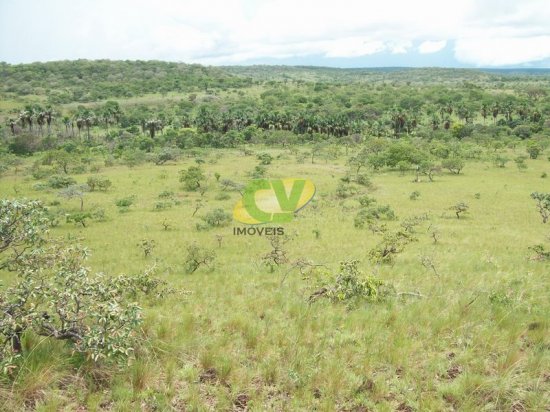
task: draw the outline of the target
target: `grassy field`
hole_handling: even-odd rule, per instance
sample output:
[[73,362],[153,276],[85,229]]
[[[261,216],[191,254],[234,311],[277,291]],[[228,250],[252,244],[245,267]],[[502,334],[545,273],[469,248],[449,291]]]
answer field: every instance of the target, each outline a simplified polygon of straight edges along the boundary
[[[318,189],[313,202],[300,211],[292,222],[282,225],[292,238],[285,246],[290,262],[270,271],[260,258],[271,250],[266,236],[236,236],[232,230],[239,223],[200,232],[195,227],[205,213],[218,207],[230,213],[241,195],[233,191],[223,201],[214,174],[245,184],[258,159],[235,150],[211,150],[203,166],[210,186],[205,194],[184,191],[177,173],[196,162],[185,158],[176,164],[108,167],[98,172],[114,183],[107,192],[85,193],[84,210],[105,209],[106,222],[91,222],[85,228],[61,221],[51,235],[84,244],[92,253],[89,264],[95,272],[135,274],[155,264],[157,274],[181,291],[161,301],[151,299],[144,304],[143,344],[126,367],[107,365],[94,368],[62,344],[27,335],[25,346],[32,347],[15,381],[0,385],[0,410],[36,409],[43,411],[72,410],[230,410],[247,408],[251,410],[393,411],[464,410],[542,411],[550,408],[549,262],[533,261],[528,247],[541,242],[549,235],[548,225],[543,225],[529,193],[548,190],[550,183],[540,175],[550,171],[550,163],[544,158],[527,161],[528,168],[522,172],[512,164],[500,169],[487,162],[469,162],[460,176],[442,172],[433,182],[412,183],[413,175],[390,171],[372,175],[373,188],[358,187],[382,204],[389,204],[399,218],[387,224],[396,228],[408,217],[426,215],[428,219],[416,228],[417,241],[406,246],[393,265],[371,265],[367,252],[379,242],[382,236],[353,226],[359,206],[358,195],[342,200],[334,192],[348,169],[344,155],[335,160],[299,163],[291,152],[266,148],[276,159],[267,168],[269,178],[301,177],[311,179]],[[337,274],[339,262],[358,258],[362,270],[394,286],[398,295],[381,302],[363,303],[354,307],[321,299],[308,304],[308,296],[316,290],[326,271]],[[56,190],[33,190],[36,181],[23,173],[10,171],[0,179],[0,196],[37,198],[66,211],[78,211],[80,201],[60,199]],[[185,274],[186,247],[194,242],[217,252],[213,267]],[[302,275],[292,263],[304,258],[323,268]],[[172,208],[155,210],[162,191],[174,192]],[[135,202],[127,213],[119,213],[115,200],[135,194]],[[469,205],[469,212],[458,220],[450,208],[460,200]],[[138,244],[144,239],[154,240],[156,247],[147,258]],[[78,183],[85,183],[89,174],[74,175]],[[205,205],[192,217],[198,198]],[[0,277],[9,285],[12,274],[5,272]],[[421,192],[417,200],[409,199],[413,191]]]

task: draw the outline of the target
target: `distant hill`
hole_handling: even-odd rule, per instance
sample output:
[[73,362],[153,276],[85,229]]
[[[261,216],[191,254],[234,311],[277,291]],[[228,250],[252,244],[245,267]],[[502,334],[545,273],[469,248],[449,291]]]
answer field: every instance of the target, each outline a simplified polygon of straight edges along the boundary
[[467,83],[483,86],[509,83],[517,81],[524,83],[548,82],[550,78],[550,69],[462,69],[440,68],[411,68],[397,67],[340,69],[327,67],[259,65],[251,66],[226,66],[216,67],[170,62],[154,61],[76,60],[12,65],[0,62],[0,94],[6,98],[26,96],[41,96],[50,104],[93,102],[113,98],[126,98],[155,93],[164,94],[170,92],[191,93],[244,88],[260,83],[268,85],[272,83],[324,83],[343,84],[388,83],[405,85],[412,84],[436,84],[450,86]]
[[50,101],[57,103],[94,101],[112,97],[129,97],[152,93],[165,93],[171,91],[185,92],[213,88],[236,88],[249,85],[249,81],[219,68],[198,65],[157,61],[141,61],[78,60],[12,65],[0,62],[0,92],[18,95],[47,95]]

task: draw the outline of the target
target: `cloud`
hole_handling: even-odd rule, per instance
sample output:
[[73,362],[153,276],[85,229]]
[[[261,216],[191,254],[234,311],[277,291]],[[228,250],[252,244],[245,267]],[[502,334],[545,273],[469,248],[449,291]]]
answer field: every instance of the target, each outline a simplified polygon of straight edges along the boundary
[[[550,58],[547,39],[550,34],[550,3],[546,0],[463,0],[459,2],[446,0],[386,0],[382,1],[330,0],[157,0],[153,2],[141,0],[96,0],[92,3],[86,0],[52,0],[47,4],[40,0],[15,1],[0,0],[0,60],[15,62],[42,60],[86,58],[137,59],[158,59],[215,64],[230,64],[267,59],[283,59],[316,55],[320,62],[383,55],[395,55],[404,61],[415,56],[436,55],[449,45],[454,45],[455,65],[491,66],[498,65],[519,65]],[[25,29],[21,32],[20,19],[13,16],[25,16]]]
[[536,62],[550,57],[550,35],[545,36],[538,36],[518,38],[505,37],[487,38],[473,38],[457,39],[455,47],[455,51],[457,58],[461,61],[478,66],[498,66],[515,65],[527,62]]
[[437,52],[441,50],[446,46],[447,42],[446,40],[441,40],[443,41],[425,41],[420,44],[418,48],[418,51],[422,54],[428,54]]

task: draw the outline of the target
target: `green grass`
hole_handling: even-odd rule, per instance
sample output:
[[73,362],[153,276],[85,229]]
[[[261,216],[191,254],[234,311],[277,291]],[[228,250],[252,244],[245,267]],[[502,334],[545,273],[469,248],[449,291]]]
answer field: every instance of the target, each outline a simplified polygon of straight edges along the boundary
[[[499,170],[487,162],[469,162],[461,175],[440,174],[433,182],[412,183],[412,176],[389,171],[371,175],[375,188],[368,191],[381,204],[390,204],[400,219],[389,226],[396,227],[407,217],[427,213],[430,219],[417,229],[418,242],[408,245],[393,265],[372,266],[367,259],[368,252],[381,238],[368,230],[355,228],[352,221],[360,205],[355,199],[337,200],[334,190],[347,169],[344,159],[298,164],[290,153],[266,148],[272,155],[284,154],[268,167],[269,177],[306,177],[317,186],[316,201],[302,210],[284,230],[297,236],[287,245],[290,261],[305,257],[336,272],[339,260],[360,259],[362,270],[394,285],[397,291],[421,293],[421,298],[407,295],[379,303],[364,303],[353,309],[321,300],[309,305],[306,299],[313,290],[313,279],[304,279],[290,264],[271,272],[261,265],[261,256],[270,250],[267,239],[257,236],[233,236],[233,225],[208,231],[197,231],[194,226],[207,211],[220,207],[230,213],[240,194],[233,192],[227,200],[218,200],[214,173],[245,184],[257,160],[230,150],[211,151],[204,166],[211,186],[204,196],[205,206],[193,217],[194,204],[201,194],[182,191],[177,172],[195,163],[191,158],[167,166],[111,167],[99,172],[114,183],[107,192],[86,193],[85,210],[105,208],[107,222],[91,222],[86,229],[62,222],[51,234],[86,245],[93,252],[89,264],[94,270],[113,274],[136,273],[156,263],[158,276],[167,279],[171,285],[190,293],[171,295],[162,302],[145,301],[144,341],[129,364],[95,367],[71,352],[64,344],[28,336],[24,367],[13,382],[3,382],[0,388],[0,410],[76,410],[83,407],[93,410],[231,410],[244,394],[249,410],[394,410],[408,406],[416,410],[543,410],[550,406],[549,263],[529,260],[529,246],[543,241],[550,227],[543,225],[529,194],[534,191],[548,191],[548,181],[539,177],[550,165],[546,159],[527,160],[528,170],[519,172],[513,164]],[[3,197],[23,196],[61,202],[60,208],[77,211],[80,201],[59,199],[54,191],[34,191],[33,179],[21,172],[0,178],[0,192]],[[185,247],[192,242],[217,250],[214,270],[201,268],[189,276],[184,269]],[[179,204],[162,211],[154,211],[160,192],[173,191]],[[136,200],[127,213],[119,213],[115,200],[135,194]],[[458,220],[449,208],[461,200],[469,204],[469,213]],[[155,239],[156,247],[147,259],[137,244],[143,239]],[[421,265],[421,256],[429,256],[439,275]],[[434,227],[440,235],[436,244],[429,234]],[[14,275],[2,272],[1,278],[8,284]],[[417,201],[408,198],[414,190],[421,192]],[[75,175],[77,182],[84,183],[89,175]],[[171,230],[164,230],[162,222],[169,222]],[[215,235],[222,235],[221,248]],[[490,296],[504,296],[500,302]]]

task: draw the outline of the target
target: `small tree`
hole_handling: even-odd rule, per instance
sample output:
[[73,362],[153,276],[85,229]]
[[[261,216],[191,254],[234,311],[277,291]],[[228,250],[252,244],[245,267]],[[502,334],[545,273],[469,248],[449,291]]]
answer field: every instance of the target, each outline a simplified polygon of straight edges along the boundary
[[257,158],[261,164],[259,165],[268,165],[272,163],[273,157],[268,153],[262,153],[257,156]]
[[79,224],[83,226],[81,227],[86,227],[86,220],[92,218],[92,214],[90,213],[79,212],[77,213],[66,214],[66,222],[69,223],[73,222],[75,225]]
[[381,288],[384,284],[382,281],[372,276],[365,276],[359,269],[357,260],[340,262],[340,271],[330,283],[323,284],[322,287],[309,296],[309,301],[312,302],[322,297],[326,297],[335,303],[340,302],[346,302],[352,305],[361,301],[374,302],[382,298]]
[[115,205],[119,208],[119,212],[123,213],[129,211],[130,206],[134,204],[136,198],[135,195],[131,195],[124,198],[119,199],[115,201]]
[[204,175],[200,166],[190,166],[186,171],[184,170],[180,171],[180,182],[184,183],[184,188],[189,191],[196,191],[201,189],[205,184],[206,179]]
[[85,192],[89,189],[87,185],[72,185],[60,191],[58,194],[60,196],[68,199],[77,198],[80,200],[80,210],[82,213],[84,206],[84,198]]
[[368,255],[371,262],[375,264],[388,263],[393,263],[395,257],[404,250],[405,246],[412,242],[417,240],[410,232],[403,230],[399,230],[395,232],[386,232],[383,236],[382,241],[369,251]]
[[526,150],[529,155],[530,159],[537,159],[540,154],[542,153],[543,149],[540,144],[539,142],[531,140],[527,143]]
[[464,167],[465,163],[463,159],[454,157],[456,158],[443,159],[442,163],[442,167],[448,170],[452,173],[458,175]]
[[537,202],[537,208],[542,218],[543,223],[547,223],[550,217],[550,193],[546,193],[533,192],[530,197]]
[[4,257],[8,256],[5,260],[0,260],[0,268],[6,268],[19,259],[31,248],[37,248],[43,245],[46,241],[45,237],[49,228],[50,222],[48,215],[48,211],[40,201],[28,200],[14,200],[2,199],[0,202],[0,254]]
[[152,254],[153,251],[156,245],[155,241],[151,239],[142,239],[138,244],[138,245],[142,250],[144,254],[145,258]]
[[75,162],[75,158],[69,153],[64,150],[58,150],[54,152],[53,153],[53,160],[57,167],[61,169],[65,174],[69,174],[69,166],[73,163]]
[[466,203],[461,201],[457,203],[453,206],[450,209],[454,211],[457,217],[457,219],[459,219],[461,214],[466,213],[468,212],[469,207]]
[[0,290],[0,368],[5,374],[17,367],[18,359],[23,350],[22,335],[29,330],[38,335],[69,342],[74,351],[84,353],[94,360],[122,355],[127,356],[132,353],[136,328],[141,318],[141,311],[137,304],[127,301],[130,296],[135,297],[137,291],[152,292],[163,283],[149,278],[148,274],[128,277],[122,276],[106,279],[101,275],[92,276],[83,263],[88,254],[86,250],[77,246],[67,247],[59,243],[47,244],[46,236],[48,228],[47,212],[40,202],[23,200],[1,200],[0,205],[0,255],[8,257],[2,264],[19,275],[10,288]]
[[162,149],[159,153],[157,153],[153,156],[153,160],[156,165],[162,165],[169,161],[177,161],[179,157],[180,153],[180,151],[176,149],[168,147]]
[[197,270],[202,266],[209,266],[214,261],[216,256],[214,251],[197,245],[195,242],[187,247],[187,253],[184,264],[187,273],[193,273]]
[[219,227],[228,225],[231,221],[232,218],[231,215],[220,208],[218,208],[209,212],[202,218],[206,224],[210,227]]
[[96,190],[105,191],[112,185],[112,182],[108,179],[104,177],[100,176],[90,176],[87,180],[87,187],[88,185],[90,191],[92,192]]
[[518,169],[519,170],[523,170],[527,169],[526,158],[527,160],[526,156],[517,156],[514,160]]

